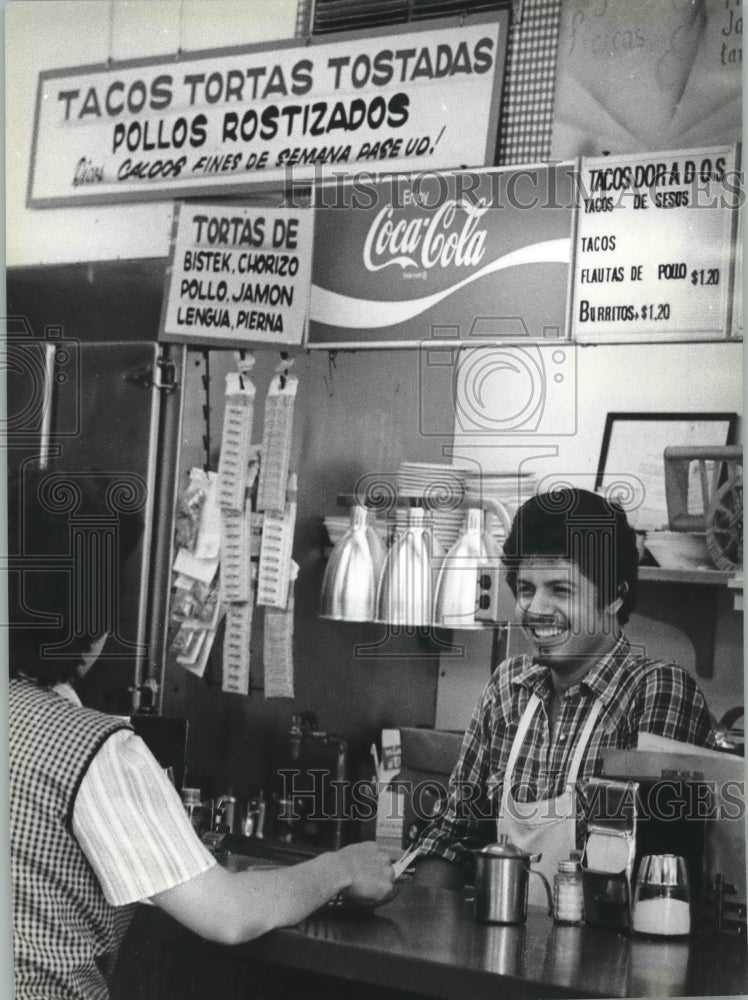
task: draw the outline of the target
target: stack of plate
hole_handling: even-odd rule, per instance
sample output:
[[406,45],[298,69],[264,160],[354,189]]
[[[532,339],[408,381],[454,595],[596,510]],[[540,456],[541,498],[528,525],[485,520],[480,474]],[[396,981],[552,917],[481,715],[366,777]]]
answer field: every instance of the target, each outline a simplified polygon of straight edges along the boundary
[[465,475],[466,490],[469,495],[501,502],[512,517],[518,508],[528,499],[536,493],[537,485],[537,474],[530,472],[499,472],[466,470]]
[[[432,528],[433,536],[442,548],[446,551],[460,534],[464,520],[465,511],[460,511],[437,513],[427,512],[425,518],[426,525]],[[388,546],[407,529],[409,512],[408,508],[397,508],[387,513],[374,523],[378,530],[383,530]]]
[[[463,505],[465,494],[465,471],[450,464],[410,462],[402,462],[397,473],[398,492],[401,499],[410,499],[430,512],[434,538],[446,553],[460,536],[465,525],[465,512]],[[407,520],[407,512],[401,509],[395,512],[395,525],[398,532]]]
[[[466,520],[466,506],[482,506],[482,500],[501,501],[512,518],[519,506],[536,492],[537,476],[533,472],[485,471],[461,468],[450,464],[403,461],[397,473],[397,486],[400,505],[391,509],[386,513],[370,513],[370,521],[387,545],[391,544],[395,536],[401,534],[408,522],[408,500],[414,506],[423,507],[427,512],[426,519],[432,526],[435,540],[446,553],[463,533]],[[350,526],[348,514],[326,516],[324,520],[331,542],[335,544]],[[486,511],[484,527],[501,547],[505,534],[501,523],[495,515]]]
[[408,462],[402,462],[397,474],[398,492],[401,498],[413,498],[428,510],[444,512],[448,511],[452,512],[460,508],[465,494],[465,471],[449,464]]
[[464,531],[466,518],[466,510],[456,511],[436,511],[433,515],[433,533],[435,538],[443,548],[445,553],[450,549]]
[[[475,500],[475,506],[481,506],[480,501],[497,501],[502,504],[511,520],[519,507],[536,492],[537,482],[537,475],[531,472],[471,470],[465,470],[465,485],[468,502]],[[505,538],[505,532],[501,522],[492,512],[487,511],[485,517],[485,529],[501,548]]]

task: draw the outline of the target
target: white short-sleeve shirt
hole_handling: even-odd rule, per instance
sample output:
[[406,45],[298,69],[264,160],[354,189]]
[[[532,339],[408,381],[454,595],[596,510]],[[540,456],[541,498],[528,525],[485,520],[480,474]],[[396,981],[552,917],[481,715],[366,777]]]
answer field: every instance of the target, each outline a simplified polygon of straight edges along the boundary
[[[73,832],[100,882],[105,897],[110,904],[118,906],[140,901],[190,880],[216,864],[215,859],[196,835],[177,792],[143,741],[128,730],[120,730],[106,740],[86,771],[76,798],[73,815]],[[56,688],[61,695],[79,703],[76,695],[67,684]]]

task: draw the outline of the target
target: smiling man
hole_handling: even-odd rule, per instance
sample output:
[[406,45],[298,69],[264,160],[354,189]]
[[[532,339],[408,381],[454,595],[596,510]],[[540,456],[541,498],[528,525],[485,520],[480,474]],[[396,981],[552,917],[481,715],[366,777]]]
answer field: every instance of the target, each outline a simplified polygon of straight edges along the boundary
[[[502,832],[517,846],[543,857],[538,867],[549,879],[571,850],[581,846],[584,826],[575,795],[576,783],[601,773],[603,749],[636,747],[638,732],[650,732],[679,741],[713,747],[712,721],[703,696],[691,675],[676,664],[653,661],[632,648],[622,631],[635,604],[638,561],[635,534],[620,506],[586,490],[562,489],[533,497],[518,511],[504,546],[503,560],[509,585],[515,597],[517,620],[535,652],[504,660],[494,672],[474,712],[450,784],[446,811],[423,831],[416,881],[427,884],[458,888],[472,872],[471,849],[494,840]],[[545,897],[539,880],[530,880],[530,901],[543,903]]]

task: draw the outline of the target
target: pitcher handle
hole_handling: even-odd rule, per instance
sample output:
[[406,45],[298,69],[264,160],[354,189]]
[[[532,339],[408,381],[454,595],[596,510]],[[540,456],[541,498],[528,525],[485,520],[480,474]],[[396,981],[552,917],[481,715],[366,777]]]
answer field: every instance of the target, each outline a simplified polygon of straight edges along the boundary
[[[487,497],[480,496],[479,501],[479,505],[485,512],[489,512],[495,515],[500,522],[505,533],[508,535],[511,529],[512,521],[512,517],[504,504],[500,501]],[[470,503],[472,494],[466,497],[466,503]]]
[[554,912],[553,899],[553,895],[551,887],[547,879],[543,873],[538,870],[529,867],[529,874],[538,876],[541,880],[545,888],[548,899],[548,915],[552,917]]

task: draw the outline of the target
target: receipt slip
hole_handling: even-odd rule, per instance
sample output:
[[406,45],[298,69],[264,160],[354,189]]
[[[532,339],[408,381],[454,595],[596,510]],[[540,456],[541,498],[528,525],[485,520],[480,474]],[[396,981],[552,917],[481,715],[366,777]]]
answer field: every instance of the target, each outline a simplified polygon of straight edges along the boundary
[[398,860],[393,863],[393,868],[396,880],[402,878],[420,853],[420,845],[415,845],[405,852]]

